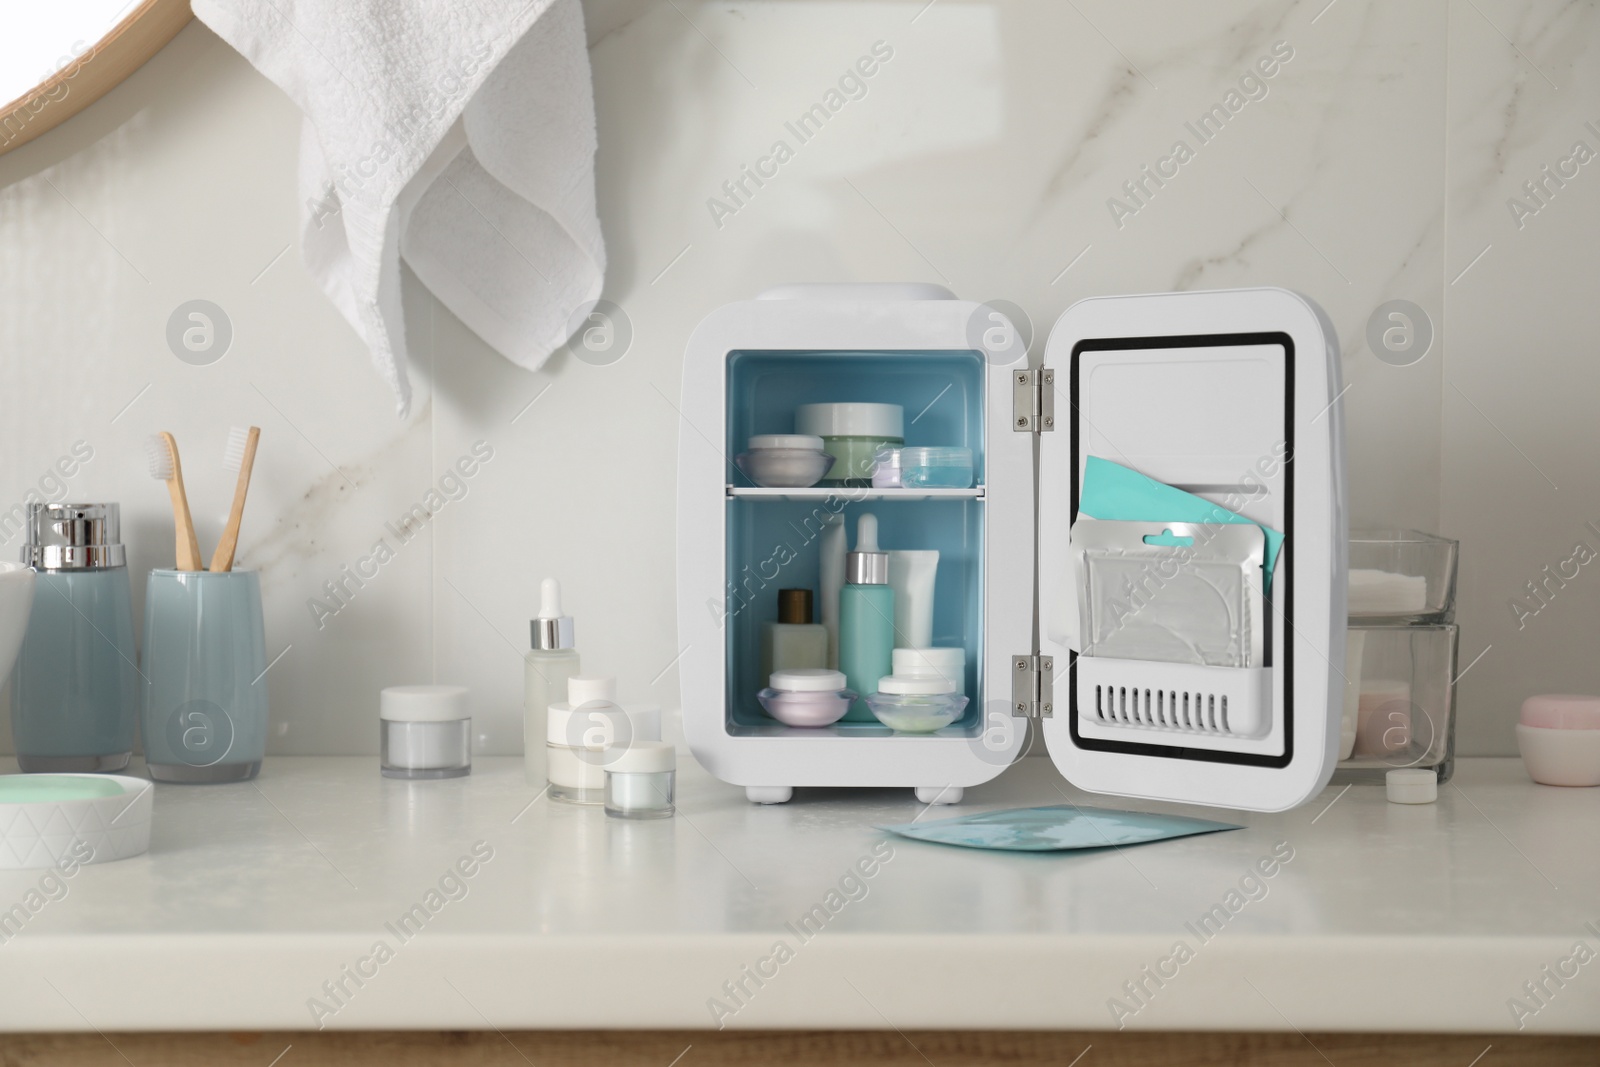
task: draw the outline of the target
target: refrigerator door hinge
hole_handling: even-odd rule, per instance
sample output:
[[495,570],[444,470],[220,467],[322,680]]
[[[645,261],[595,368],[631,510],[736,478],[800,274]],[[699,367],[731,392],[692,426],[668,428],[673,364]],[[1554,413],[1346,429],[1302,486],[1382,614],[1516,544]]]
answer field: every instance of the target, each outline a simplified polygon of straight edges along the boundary
[[1013,656],[1011,660],[1013,673],[1012,710],[1014,717],[1036,718],[1053,718],[1053,657],[1026,654]]
[[1054,431],[1054,368],[1029,369],[1013,371],[1013,432],[1041,433]]

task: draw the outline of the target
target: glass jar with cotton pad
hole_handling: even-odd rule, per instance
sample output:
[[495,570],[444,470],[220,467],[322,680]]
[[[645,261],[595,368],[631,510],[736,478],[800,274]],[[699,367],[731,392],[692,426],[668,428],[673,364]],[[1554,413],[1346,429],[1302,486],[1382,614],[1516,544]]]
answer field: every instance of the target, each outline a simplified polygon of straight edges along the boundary
[[795,424],[797,433],[822,437],[824,450],[835,460],[822,478],[823,484],[870,486],[873,472],[874,455],[880,448],[904,444],[904,408],[899,405],[875,403],[847,402],[803,405],[796,409]]
[[471,763],[470,717],[467,708],[467,689],[461,686],[443,685],[409,685],[384,688],[380,697],[381,774],[386,777],[405,779],[438,779],[464,776],[470,773]]
[[612,753],[605,769],[605,811],[608,816],[627,819],[654,819],[671,817],[675,811],[675,751],[671,745],[658,741],[637,740],[628,746]]

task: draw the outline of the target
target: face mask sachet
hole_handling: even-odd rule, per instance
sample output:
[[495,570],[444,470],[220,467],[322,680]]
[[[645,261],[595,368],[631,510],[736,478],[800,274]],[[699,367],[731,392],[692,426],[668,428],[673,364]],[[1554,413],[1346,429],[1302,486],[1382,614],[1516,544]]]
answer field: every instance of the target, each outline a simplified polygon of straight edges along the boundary
[[1265,662],[1265,635],[1270,629],[1267,602],[1260,587],[1265,549],[1264,531],[1254,524],[1142,522],[1079,518],[1071,528],[1071,555],[1079,601],[1080,655],[1228,667],[1258,667]]

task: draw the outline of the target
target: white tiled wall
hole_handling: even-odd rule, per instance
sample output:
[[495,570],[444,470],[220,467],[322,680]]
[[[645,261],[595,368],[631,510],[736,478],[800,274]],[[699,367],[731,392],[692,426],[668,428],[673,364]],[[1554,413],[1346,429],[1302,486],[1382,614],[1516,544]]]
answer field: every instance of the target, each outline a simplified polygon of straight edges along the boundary
[[[352,333],[306,277],[294,245],[297,112],[279,92],[197,23],[113,93],[67,124],[0,161],[0,512],[22,497],[77,440],[94,448],[70,495],[122,501],[136,573],[171,557],[164,491],[143,474],[142,439],[158,428],[178,435],[204,546],[215,543],[232,483],[218,463],[229,425],[255,423],[264,430],[241,556],[263,572],[268,632],[276,753],[374,752],[377,689],[408,680],[469,684],[483,752],[518,751],[521,657],[541,575],[564,580],[587,666],[621,676],[625,695],[677,705],[673,572],[674,470],[681,354],[687,334],[709,309],[781,281],[915,279],[944,282],[964,297],[1015,301],[1043,334],[1068,303],[1089,294],[1276,284],[1310,293],[1329,311],[1344,344],[1353,513],[1359,522],[1420,526],[1463,537],[1463,660],[1494,647],[1463,679],[1463,752],[1511,752],[1510,702],[1533,689],[1596,689],[1589,640],[1600,582],[1585,571],[1520,632],[1504,602],[1545,563],[1564,560],[1594,518],[1587,410],[1597,311],[1582,282],[1592,277],[1600,179],[1585,170],[1519,232],[1503,201],[1581,136],[1597,81],[1593,8],[1486,0],[1312,0],[1298,4],[1001,0],[750,2],[588,0],[599,128],[598,193],[610,260],[607,296],[625,310],[634,338],[621,361],[597,367],[560,353],[536,376],[503,362],[407,276],[405,299],[419,397],[404,422]],[[1428,356],[1404,368],[1378,362],[1363,340],[1370,313],[1391,298],[1420,304],[1436,327]],[[173,309],[197,297],[222,306],[235,334],[225,358],[200,368],[174,358],[164,336]],[[801,145],[785,128],[879,42],[893,54],[817,136]],[[412,541],[387,530],[480,441],[494,453]],[[308,603],[383,537],[395,555],[332,616]],[[1183,139],[1194,155],[1120,221],[1107,203]],[[778,175],[737,206],[720,189],[782,138],[795,150]],[[1278,50],[1222,131],[1203,143],[1187,128]]]

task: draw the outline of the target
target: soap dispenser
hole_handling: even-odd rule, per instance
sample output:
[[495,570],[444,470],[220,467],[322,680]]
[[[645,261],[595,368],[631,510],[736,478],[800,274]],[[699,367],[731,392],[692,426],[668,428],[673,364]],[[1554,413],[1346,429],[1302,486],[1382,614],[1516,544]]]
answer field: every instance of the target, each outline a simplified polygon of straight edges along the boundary
[[25,772],[116,772],[125,768],[131,757],[141,702],[140,677],[136,662],[131,594],[125,548],[120,539],[120,509],[118,503],[32,503],[27,505],[23,560],[37,572],[32,611],[14,673],[12,732],[19,768]]
[[841,722],[877,722],[864,697],[876,692],[880,679],[891,674],[894,643],[895,597],[889,582],[889,554],[878,547],[878,519],[868,512],[858,518],[856,548],[846,557],[845,582],[840,593],[839,669],[846,675],[847,687],[859,695]]

